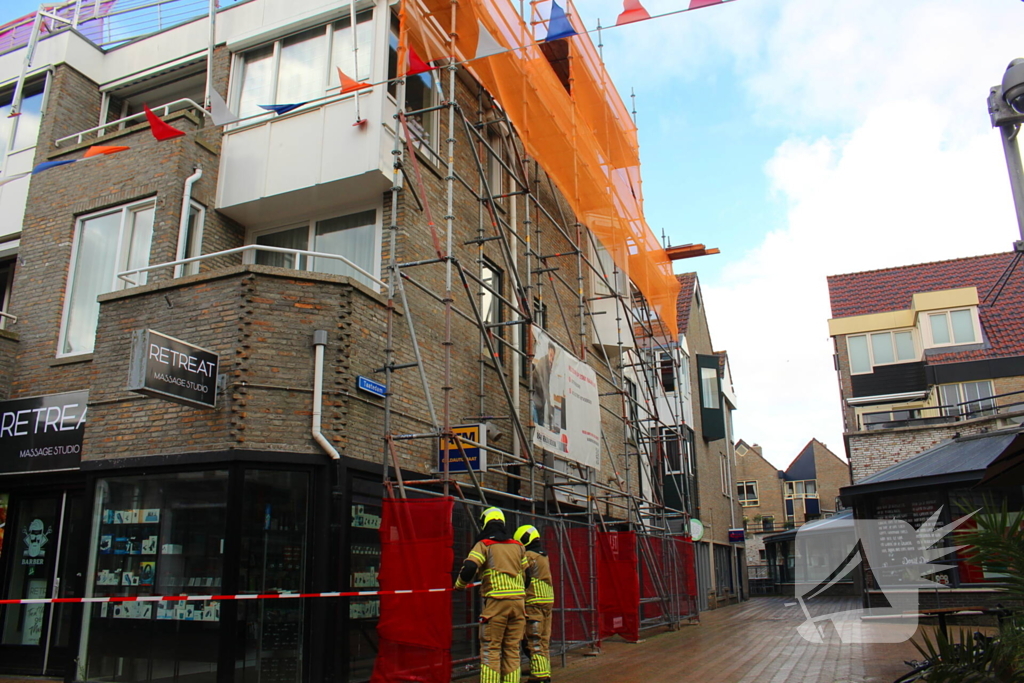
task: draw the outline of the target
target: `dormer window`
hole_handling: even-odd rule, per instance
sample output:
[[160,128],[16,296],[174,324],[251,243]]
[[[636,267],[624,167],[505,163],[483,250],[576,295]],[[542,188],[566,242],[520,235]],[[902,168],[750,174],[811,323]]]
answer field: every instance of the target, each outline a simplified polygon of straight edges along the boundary
[[895,330],[862,335],[849,336],[847,340],[850,358],[851,374],[863,374],[872,372],[875,366],[916,361],[918,358],[912,330]]
[[928,332],[930,339],[930,347],[977,343],[980,339],[975,310],[971,308],[929,313],[927,313],[927,321],[923,326]]

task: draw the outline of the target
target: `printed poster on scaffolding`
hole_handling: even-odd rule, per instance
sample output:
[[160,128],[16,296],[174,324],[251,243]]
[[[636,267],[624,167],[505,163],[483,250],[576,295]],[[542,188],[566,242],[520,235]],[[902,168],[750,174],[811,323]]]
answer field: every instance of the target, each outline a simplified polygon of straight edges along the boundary
[[536,446],[596,469],[600,462],[600,433],[601,417],[596,374],[593,369],[552,340],[540,327],[532,326],[534,357],[532,367],[531,417],[535,427],[533,442]]

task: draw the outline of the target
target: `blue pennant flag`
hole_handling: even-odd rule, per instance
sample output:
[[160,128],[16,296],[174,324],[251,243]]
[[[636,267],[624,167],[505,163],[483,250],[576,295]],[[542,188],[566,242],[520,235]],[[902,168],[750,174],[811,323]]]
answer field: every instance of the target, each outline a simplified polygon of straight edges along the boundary
[[306,102],[299,102],[301,103],[288,104],[258,105],[256,106],[268,111],[272,111],[279,115],[289,112],[306,104]]
[[75,163],[78,159],[70,159],[68,160],[64,160],[44,162],[39,164],[33,168],[32,173],[34,175],[51,168],[68,164]]
[[548,27],[548,32],[545,41],[551,41],[559,39],[571,37],[577,35],[577,31],[573,28],[564,11],[554,0],[552,0],[552,3]]

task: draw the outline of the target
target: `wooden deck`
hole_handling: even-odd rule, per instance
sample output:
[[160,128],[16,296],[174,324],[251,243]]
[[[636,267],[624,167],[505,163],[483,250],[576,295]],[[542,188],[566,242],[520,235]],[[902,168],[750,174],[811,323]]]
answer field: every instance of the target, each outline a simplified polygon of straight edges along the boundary
[[[744,603],[702,613],[700,625],[684,626],[678,631],[663,631],[649,635],[638,645],[616,639],[606,641],[597,657],[570,656],[566,668],[555,668],[552,680],[562,683],[680,683],[691,681],[705,683],[889,683],[909,670],[903,660],[921,658],[911,643],[887,644],[842,643],[832,625],[827,625],[823,644],[813,644],[803,639],[796,630],[804,618],[798,607],[784,605],[793,598],[759,597]],[[832,604],[818,606],[818,614],[857,609],[861,603],[850,598],[835,598]]]

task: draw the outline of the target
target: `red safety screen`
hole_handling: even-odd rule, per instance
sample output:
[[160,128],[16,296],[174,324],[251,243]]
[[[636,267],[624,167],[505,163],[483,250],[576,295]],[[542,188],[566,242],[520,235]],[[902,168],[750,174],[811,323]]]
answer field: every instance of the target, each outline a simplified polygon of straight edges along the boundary
[[641,596],[644,600],[640,606],[641,621],[658,619],[665,616],[665,606],[670,603],[671,598],[670,594],[671,588],[668,579],[671,575],[666,569],[662,538],[642,535],[638,537],[640,555],[639,561]]
[[683,594],[686,599],[682,602],[681,616],[688,616],[695,615],[697,611],[696,607],[697,593],[696,571],[694,547],[692,541],[676,538],[675,544],[679,559],[679,570],[682,574],[681,579]]
[[[393,683],[415,681],[426,683],[449,683],[451,674],[452,610],[451,593],[445,592],[380,596],[379,646],[371,682],[376,683]],[[452,497],[438,499],[384,499],[380,533],[382,549],[379,582],[381,590],[451,588],[453,557]]]
[[552,625],[552,640],[570,643],[586,642],[594,638],[596,631],[594,622],[596,611],[592,594],[594,569],[591,562],[590,542],[589,538],[590,528],[574,528],[566,529],[549,524],[544,531],[544,544],[550,558],[553,583],[556,595],[556,612]]
[[639,617],[640,589],[637,569],[636,534],[632,532],[597,532],[597,566],[599,601],[599,637],[603,638],[616,634],[632,641],[639,641]]

